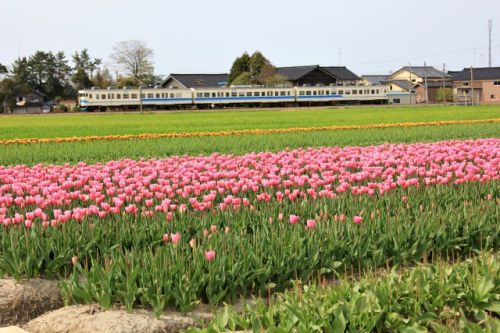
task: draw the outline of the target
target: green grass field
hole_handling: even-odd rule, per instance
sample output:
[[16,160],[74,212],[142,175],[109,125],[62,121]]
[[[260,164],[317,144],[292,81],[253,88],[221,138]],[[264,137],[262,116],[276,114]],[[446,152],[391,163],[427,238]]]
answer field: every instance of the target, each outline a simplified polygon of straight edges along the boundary
[[127,113],[104,113],[4,116],[0,118],[0,139],[67,137],[76,136],[153,133],[208,131],[302,127],[337,125],[355,125],[389,123],[479,119],[500,118],[500,106],[487,106],[467,107],[451,106],[447,107],[437,106],[428,106],[424,107],[376,107],[308,109],[282,110],[278,109],[268,110],[198,112],[194,111],[175,112]]
[[235,154],[241,154],[256,151],[276,151],[288,148],[330,146],[349,146],[358,145],[363,146],[386,143],[402,143],[425,142],[453,139],[469,139],[498,137],[500,133],[500,124],[486,124],[433,126],[427,127],[372,129],[356,130],[274,134],[213,137],[170,138],[143,140],[125,140],[61,143],[54,143],[19,145],[8,145],[0,147],[0,164],[7,165],[23,164],[32,165],[40,163],[51,164],[76,163],[80,161],[91,162],[104,162],[115,159],[129,158],[133,159],[187,154],[191,155],[208,154],[216,152]]

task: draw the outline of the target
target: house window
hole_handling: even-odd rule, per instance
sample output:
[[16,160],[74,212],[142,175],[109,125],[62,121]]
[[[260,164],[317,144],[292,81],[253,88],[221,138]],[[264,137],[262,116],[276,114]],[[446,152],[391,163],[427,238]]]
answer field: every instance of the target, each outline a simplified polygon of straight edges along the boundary
[[494,81],[494,86],[500,86],[500,81]]
[[400,104],[400,99],[393,99],[393,103],[396,104]]
[[469,82],[463,82],[462,86],[469,86]]
[[495,100],[495,95],[491,95],[491,99],[494,100]]

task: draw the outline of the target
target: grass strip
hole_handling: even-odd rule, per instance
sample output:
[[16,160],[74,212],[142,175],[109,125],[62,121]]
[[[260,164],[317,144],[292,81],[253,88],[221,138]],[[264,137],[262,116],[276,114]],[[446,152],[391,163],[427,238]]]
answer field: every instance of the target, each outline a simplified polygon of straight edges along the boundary
[[368,275],[357,281],[343,278],[335,285],[323,286],[316,284],[303,286],[297,282],[292,290],[270,297],[265,301],[258,298],[254,304],[243,306],[243,312],[238,312],[228,305],[219,312],[209,326],[203,329],[193,328],[185,333],[205,333],[241,330],[251,330],[255,332],[489,332],[500,332],[500,264],[496,253],[482,253],[478,257],[453,264],[441,262],[430,265],[420,265],[412,269],[401,272],[394,268],[383,275]]
[[174,155],[204,155],[216,152],[234,154],[242,154],[258,151],[277,151],[289,148],[331,146],[362,146],[389,143],[403,143],[426,142],[454,139],[470,139],[498,137],[500,133],[500,127],[497,123],[432,126],[426,127],[394,128],[308,132],[300,133],[282,133],[239,136],[173,138],[134,140],[71,142],[39,144],[2,146],[0,150],[0,165],[12,165],[21,164],[34,165],[39,163],[48,164],[59,164],[68,163],[75,164],[81,161],[89,163],[98,162],[105,162],[110,160],[128,158],[133,159],[163,157]]
[[500,118],[492,119],[470,120],[435,121],[427,122],[392,123],[388,124],[353,125],[335,126],[307,127],[280,128],[268,129],[233,130],[217,131],[193,132],[150,133],[121,135],[93,136],[67,137],[51,138],[34,138],[12,139],[6,139],[0,140],[0,145],[30,144],[74,142],[101,141],[124,140],[140,140],[149,139],[172,138],[211,137],[270,134],[287,133],[299,133],[325,131],[336,131],[359,130],[371,129],[402,128],[455,125],[465,125],[495,123],[500,123]]

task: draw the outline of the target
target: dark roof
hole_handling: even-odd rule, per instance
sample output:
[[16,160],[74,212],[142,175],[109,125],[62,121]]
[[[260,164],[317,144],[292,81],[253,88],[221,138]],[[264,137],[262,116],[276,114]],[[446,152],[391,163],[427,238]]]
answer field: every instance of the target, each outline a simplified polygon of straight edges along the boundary
[[[410,72],[422,78],[426,76],[429,78],[442,78],[443,76],[443,72],[434,68],[435,67],[429,66],[406,66],[401,69],[395,72],[395,73],[403,70],[411,71]],[[450,75],[445,73],[445,77],[450,77]]]
[[327,67],[320,67],[324,70],[325,70],[334,76],[341,80],[360,80],[360,77],[355,74],[344,66],[331,66]]
[[228,74],[170,74],[162,83],[163,87],[167,81],[172,78],[178,81],[186,87],[188,88],[195,87],[216,87],[225,86],[228,81]]
[[374,85],[382,84],[387,78],[387,75],[362,75],[362,78]]
[[[394,84],[406,90],[409,90],[410,84],[411,84],[410,81],[404,80],[391,80],[393,81],[388,81],[384,83],[387,84]],[[413,88],[416,86],[412,84],[411,87]]]
[[278,73],[288,78],[289,80],[296,81],[310,72],[314,70],[319,69],[336,78],[342,80],[361,80],[358,76],[344,66],[329,66],[325,67],[318,65],[310,65],[306,66],[299,66],[281,67],[277,67],[276,69]]
[[[500,67],[484,67],[482,68],[473,68],[473,72],[472,72],[474,80],[500,80]],[[454,74],[453,79],[455,81],[471,81],[471,68],[466,68],[459,72]]]
[[282,75],[286,77],[291,81],[295,81],[312,71],[320,67],[318,66],[320,65],[312,65],[308,66],[299,66],[281,67],[277,67],[276,69],[278,74]]

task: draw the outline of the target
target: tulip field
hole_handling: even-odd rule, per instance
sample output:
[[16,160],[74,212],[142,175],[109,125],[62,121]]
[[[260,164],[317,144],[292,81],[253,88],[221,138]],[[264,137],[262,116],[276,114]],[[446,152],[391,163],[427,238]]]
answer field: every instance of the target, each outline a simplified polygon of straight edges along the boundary
[[[203,303],[214,307],[256,297],[255,304],[244,307],[243,314],[226,305],[206,328],[191,331],[215,332],[240,329],[279,332],[381,332],[392,331],[411,332],[444,331],[495,332],[500,326],[500,271],[497,259],[500,246],[500,109],[492,107],[476,108],[477,118],[461,109],[459,121],[437,107],[421,110],[433,120],[412,119],[414,125],[371,126],[359,128],[332,128],[349,124],[348,120],[321,125],[332,127],[312,130],[314,121],[300,123],[301,113],[293,127],[259,126],[264,132],[151,137],[117,131],[100,124],[96,139],[89,140],[87,127],[78,138],[64,141],[67,129],[47,135],[12,135],[14,126],[0,140],[34,139],[20,142],[0,141],[0,277],[57,279],[66,304],[98,302],[104,307],[149,308],[158,316],[169,308],[186,312]],[[376,124],[384,123],[384,112],[375,108],[366,116]],[[103,135],[129,135],[138,137],[101,139]],[[441,110],[451,123],[438,124]],[[285,128],[289,130],[271,132],[269,128]],[[210,132],[210,126],[195,131]],[[178,122],[184,113],[173,116]],[[220,132],[222,123],[213,128]]]

